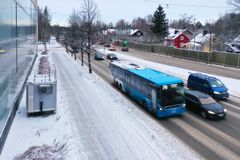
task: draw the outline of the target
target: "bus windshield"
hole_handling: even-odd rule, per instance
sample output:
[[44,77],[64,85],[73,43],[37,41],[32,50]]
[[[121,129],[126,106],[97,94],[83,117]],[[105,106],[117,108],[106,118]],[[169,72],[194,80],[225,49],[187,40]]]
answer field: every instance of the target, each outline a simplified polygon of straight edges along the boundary
[[170,106],[184,103],[184,95],[183,97],[184,91],[183,84],[174,84],[170,85],[162,86],[162,90],[158,91],[161,93],[159,93],[160,105],[163,106]]

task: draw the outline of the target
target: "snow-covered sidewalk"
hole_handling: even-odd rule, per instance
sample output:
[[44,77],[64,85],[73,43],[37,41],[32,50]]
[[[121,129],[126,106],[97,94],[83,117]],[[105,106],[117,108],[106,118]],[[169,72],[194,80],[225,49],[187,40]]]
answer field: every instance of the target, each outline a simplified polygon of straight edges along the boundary
[[55,142],[66,142],[68,151],[64,158],[67,160],[102,159],[112,160],[113,159],[127,160],[142,159],[157,160],[162,159],[166,160],[195,159],[203,159],[162,126],[149,115],[142,111],[95,74],[88,74],[88,69],[85,67],[81,67],[80,62],[74,60],[70,55],[66,54],[64,48],[56,47],[58,45],[53,43],[49,48],[50,52],[49,57],[51,62],[55,63],[57,71],[58,89],[57,88],[58,96],[58,106],[56,114],[47,116],[29,117],[26,116],[26,105],[25,101],[26,97],[24,96],[18,110],[3,151],[0,159],[5,160],[11,160],[17,155],[22,153],[32,146],[40,146],[44,144],[51,145]]

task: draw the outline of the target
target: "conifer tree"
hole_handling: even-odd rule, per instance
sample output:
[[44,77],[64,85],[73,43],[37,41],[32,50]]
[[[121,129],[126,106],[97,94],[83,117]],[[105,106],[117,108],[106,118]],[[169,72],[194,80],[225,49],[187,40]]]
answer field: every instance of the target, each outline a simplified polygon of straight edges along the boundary
[[167,36],[168,32],[168,20],[166,18],[166,14],[165,14],[163,9],[160,4],[159,6],[156,11],[155,11],[153,15],[152,20],[153,25],[151,29],[153,33],[154,33],[158,36],[160,40],[163,40],[164,37]]

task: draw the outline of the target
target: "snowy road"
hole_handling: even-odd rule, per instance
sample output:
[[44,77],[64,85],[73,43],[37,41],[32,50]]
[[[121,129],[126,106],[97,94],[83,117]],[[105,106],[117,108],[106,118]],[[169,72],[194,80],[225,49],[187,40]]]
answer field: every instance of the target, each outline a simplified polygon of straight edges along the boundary
[[52,59],[55,64],[58,71],[58,81],[59,85],[64,91],[63,97],[64,96],[74,119],[73,130],[73,135],[76,139],[80,155],[79,159],[128,159],[152,159],[164,159],[168,160],[177,159],[201,159],[201,157],[199,156],[186,146],[172,134],[158,124],[148,116],[140,111],[122,95],[105,82],[95,75],[88,75],[86,68],[84,70],[78,62],[74,61],[69,55],[57,51],[50,54]]
[[[228,110],[228,114],[226,119],[222,121],[213,121],[205,120],[198,116],[190,112],[189,112],[182,117],[182,119],[176,118],[170,118],[166,120],[159,120],[159,123],[176,135],[186,143],[193,148],[207,159],[239,159],[240,140],[240,127],[239,122],[240,118],[240,112],[239,103],[232,103],[232,101],[228,102],[221,102]],[[100,61],[93,60],[93,70],[109,83],[110,83],[110,80],[108,68],[109,62],[108,60]],[[135,60],[132,62],[153,66],[156,68],[163,69],[162,64],[158,64],[138,58],[134,58],[131,54],[125,53],[117,52],[118,56],[119,57],[125,60]],[[181,69],[177,69],[177,74],[184,74],[184,72],[180,72]],[[105,54],[109,53],[105,50]],[[124,53],[124,56],[120,55]]]

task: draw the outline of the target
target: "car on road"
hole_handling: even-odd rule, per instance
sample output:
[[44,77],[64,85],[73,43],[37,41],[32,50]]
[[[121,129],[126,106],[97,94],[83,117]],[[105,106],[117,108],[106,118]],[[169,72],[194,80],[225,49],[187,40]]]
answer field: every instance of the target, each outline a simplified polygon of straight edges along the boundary
[[107,55],[107,59],[112,60],[117,60],[118,59],[116,55],[112,53],[111,53]]
[[98,52],[96,52],[94,56],[94,59],[97,60],[104,60],[105,59],[104,55]]
[[217,102],[210,96],[202,92],[198,91],[191,90],[187,90],[186,92],[185,90],[185,98],[186,108],[191,111],[200,115],[204,118],[220,119],[224,119],[226,115],[227,110],[220,104]]
[[122,46],[121,51],[128,52],[129,51],[128,47],[123,47]]
[[116,49],[113,45],[112,47],[108,48],[109,51],[116,51]]
[[200,73],[191,73],[188,78],[187,85],[188,88],[191,89],[200,91],[205,93],[211,96],[215,99],[225,99],[229,97],[228,89],[227,88],[220,80],[215,77],[210,76]]

